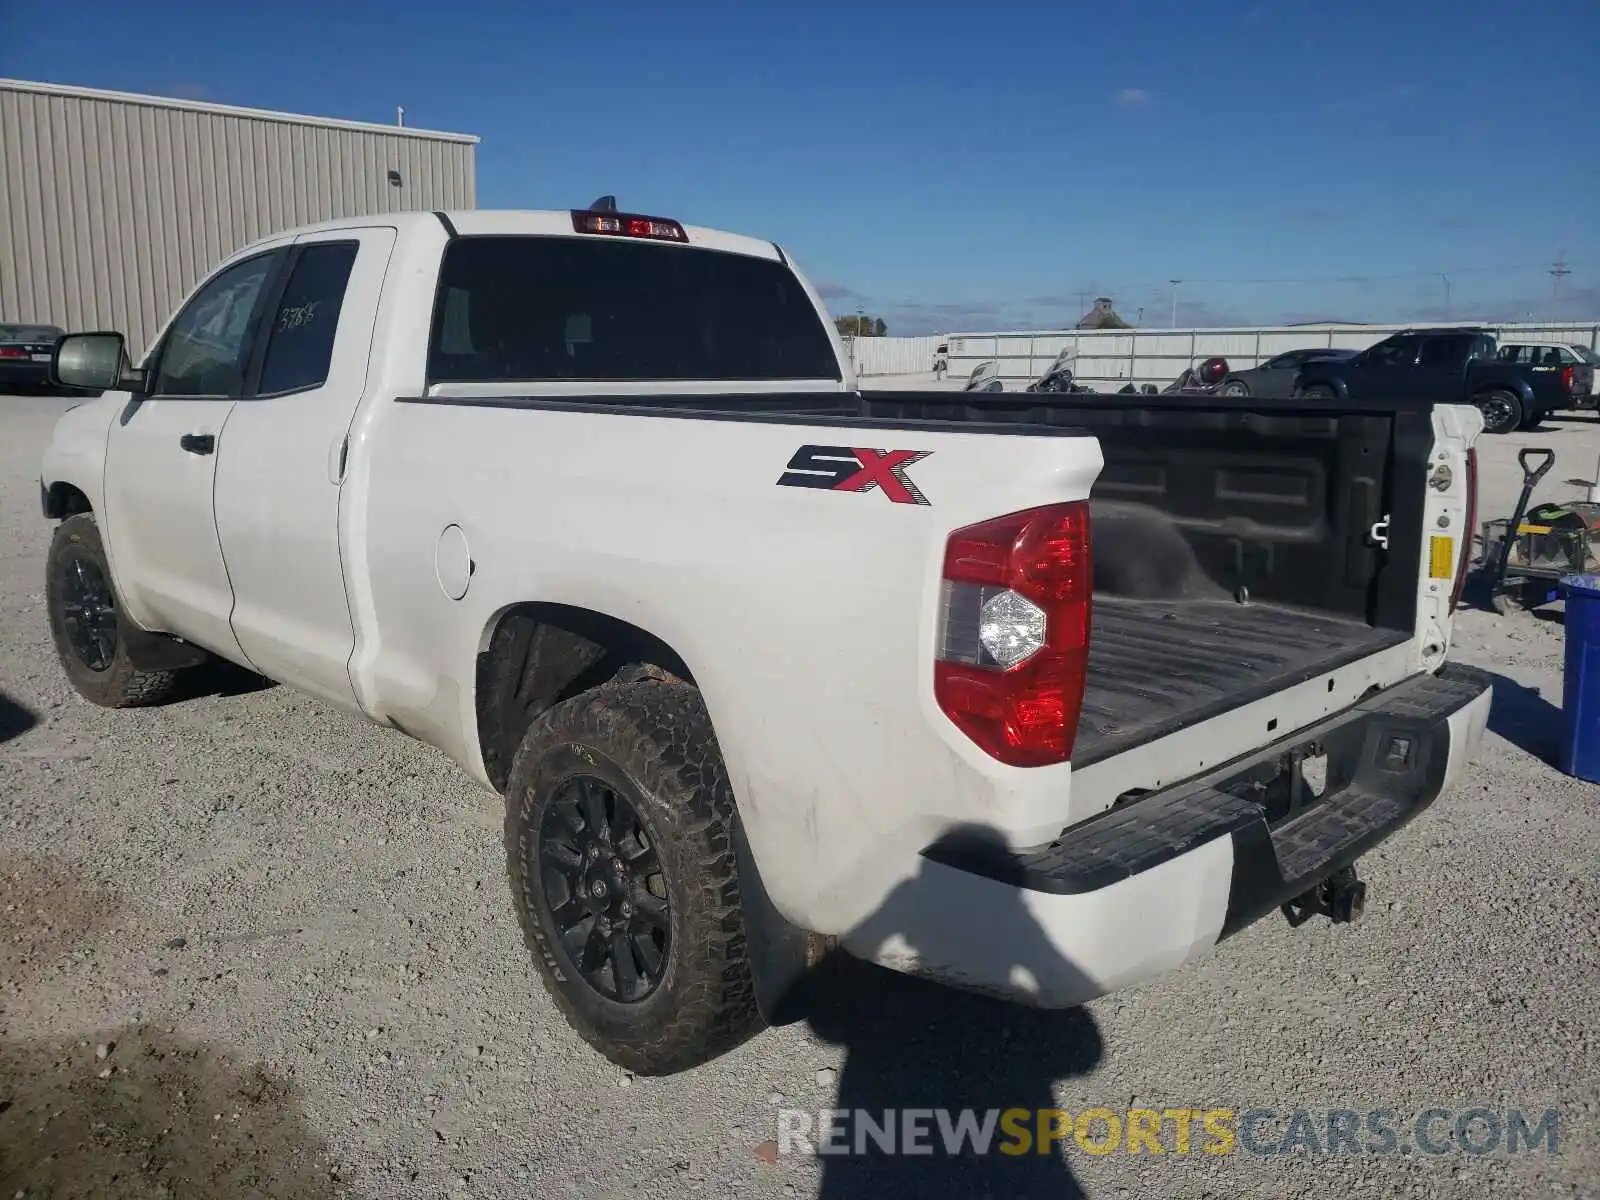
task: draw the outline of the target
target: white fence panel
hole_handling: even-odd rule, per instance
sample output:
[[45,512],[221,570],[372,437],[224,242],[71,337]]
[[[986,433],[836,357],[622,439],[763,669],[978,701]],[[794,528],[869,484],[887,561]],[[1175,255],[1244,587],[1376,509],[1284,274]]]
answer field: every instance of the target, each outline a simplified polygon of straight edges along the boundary
[[933,371],[936,348],[945,341],[938,336],[920,337],[867,337],[845,338],[846,349],[851,355],[857,376],[923,373]]

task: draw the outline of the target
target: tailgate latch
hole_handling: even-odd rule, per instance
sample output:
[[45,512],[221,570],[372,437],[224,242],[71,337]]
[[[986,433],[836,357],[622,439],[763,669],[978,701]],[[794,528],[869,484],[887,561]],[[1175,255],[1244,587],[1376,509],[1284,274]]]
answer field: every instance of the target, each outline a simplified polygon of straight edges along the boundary
[[1382,550],[1387,551],[1389,547],[1389,536],[1390,514],[1385,514],[1382,519],[1376,522],[1370,527],[1367,535],[1370,542]]

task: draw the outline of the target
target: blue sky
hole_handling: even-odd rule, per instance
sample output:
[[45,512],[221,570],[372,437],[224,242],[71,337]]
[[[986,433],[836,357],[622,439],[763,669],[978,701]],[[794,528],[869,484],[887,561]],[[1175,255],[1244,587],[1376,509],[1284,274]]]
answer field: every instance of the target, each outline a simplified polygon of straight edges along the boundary
[[[1459,1],[1155,0],[999,6],[934,0],[766,10],[754,3],[505,3],[392,0],[379,4],[290,1],[234,6],[173,0],[87,0],[46,19],[0,18],[0,74],[383,122],[404,104],[409,125],[477,133],[480,206],[569,207],[613,191],[625,207],[780,240],[839,310],[883,313],[894,332],[1070,325],[1095,294],[1110,294],[1124,317],[1166,326],[1178,277],[1178,323],[1335,317],[1367,320],[1440,318],[1448,274],[1452,318],[1600,317],[1600,4],[1593,0]],[[1547,269],[1561,253],[1570,269],[1557,307]]]

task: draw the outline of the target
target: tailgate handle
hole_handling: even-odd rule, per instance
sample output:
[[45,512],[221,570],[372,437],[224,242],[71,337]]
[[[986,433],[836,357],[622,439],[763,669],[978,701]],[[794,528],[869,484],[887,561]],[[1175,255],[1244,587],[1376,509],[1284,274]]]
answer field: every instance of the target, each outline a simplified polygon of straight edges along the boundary
[[1390,514],[1385,514],[1382,519],[1375,523],[1369,528],[1368,537],[1373,544],[1386,552],[1389,547],[1389,538]]

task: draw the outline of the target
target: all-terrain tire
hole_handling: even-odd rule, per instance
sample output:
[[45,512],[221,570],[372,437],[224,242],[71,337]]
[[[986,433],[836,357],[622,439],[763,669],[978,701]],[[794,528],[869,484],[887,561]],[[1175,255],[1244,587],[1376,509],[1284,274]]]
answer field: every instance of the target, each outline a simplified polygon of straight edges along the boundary
[[[47,558],[47,611],[53,639],[62,667],[76,693],[92,703],[107,708],[125,708],[155,705],[167,701],[176,690],[179,677],[176,671],[147,671],[138,669],[129,657],[125,639],[121,636],[122,606],[116,595],[102,540],[93,514],[85,513],[69,517],[56,528]],[[87,575],[96,575],[111,603],[110,638],[112,645],[103,665],[92,666],[73,644],[80,606],[70,594],[69,572],[76,573],[81,569]]]
[[1524,410],[1521,398],[1511,391],[1500,389],[1491,389],[1476,396],[1472,399],[1484,416],[1486,433],[1495,434],[1509,433],[1523,426]]
[[[602,686],[557,705],[532,722],[514,758],[506,793],[505,841],[509,880],[517,915],[541,980],[566,1020],[584,1040],[615,1064],[642,1075],[667,1074],[700,1065],[741,1044],[761,1027],[749,964],[732,830],[735,800],[699,690],[682,682],[650,680]],[[631,805],[656,853],[668,906],[669,939],[657,985],[645,998],[625,1003],[605,995],[576,971],[561,944],[543,872],[557,870],[540,856],[540,827],[563,784],[583,776],[595,779]]]

